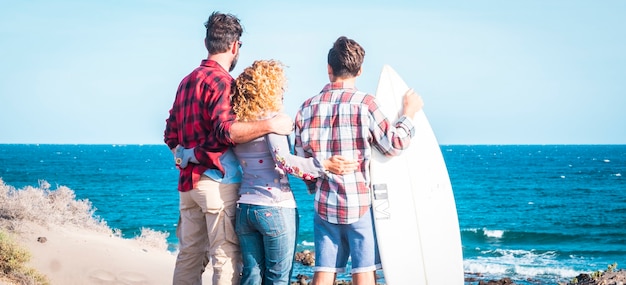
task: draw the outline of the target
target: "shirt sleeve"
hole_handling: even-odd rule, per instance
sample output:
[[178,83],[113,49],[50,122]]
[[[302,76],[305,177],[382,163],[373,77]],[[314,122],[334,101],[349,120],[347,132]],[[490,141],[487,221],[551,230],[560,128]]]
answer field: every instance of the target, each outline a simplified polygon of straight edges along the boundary
[[405,116],[400,117],[392,123],[389,120],[381,111],[378,104],[373,96],[367,96],[370,98],[366,102],[368,108],[370,120],[370,130],[373,140],[373,145],[383,154],[387,156],[395,156],[400,154],[402,150],[408,148],[412,138],[415,134],[415,129],[411,120]]
[[306,158],[294,155],[290,151],[288,136],[279,135],[271,133],[271,134],[266,135],[266,140],[271,153],[277,166],[285,172],[293,175],[306,181],[310,181],[325,174],[325,170],[319,160],[313,157]]
[[236,117],[230,103],[232,85],[235,82],[231,80],[220,79],[213,87],[213,91],[212,98],[209,98],[210,105],[205,106],[205,111],[211,122],[215,122],[214,126],[215,138],[220,144],[233,146],[234,144],[230,137],[230,131],[232,124],[236,121]]
[[[179,143],[178,133],[177,110],[180,108],[177,105],[178,99],[179,98],[175,98],[173,105],[169,112],[169,116],[166,120],[166,125],[164,133],[164,141],[167,146],[171,149],[175,148]],[[176,96],[178,97],[178,92]]]
[[294,143],[294,154],[301,157],[305,157],[304,151],[302,146],[301,133],[302,125],[300,121],[301,119],[301,113],[299,110],[296,114],[294,122],[294,132],[295,136]]
[[170,115],[166,121],[166,127],[164,133],[164,141],[167,146],[171,149],[175,148],[178,144],[177,128],[175,123],[174,123],[176,119],[172,109],[171,111],[170,109]]

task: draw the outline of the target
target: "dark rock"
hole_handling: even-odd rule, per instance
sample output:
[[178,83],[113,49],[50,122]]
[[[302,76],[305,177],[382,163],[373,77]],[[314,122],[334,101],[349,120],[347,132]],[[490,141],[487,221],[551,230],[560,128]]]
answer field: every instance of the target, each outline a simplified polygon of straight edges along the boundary
[[506,277],[499,280],[481,281],[478,282],[478,285],[512,285],[516,284],[510,278]]
[[[296,277],[296,280],[297,278],[298,282],[294,284],[300,285],[307,285],[308,283],[307,279],[308,280],[311,279],[307,276],[302,274],[298,274]],[[293,284],[295,283],[291,283]]]
[[315,258],[314,253],[308,250],[304,250],[301,252],[297,252],[295,255],[295,262],[299,262],[303,265],[308,266],[314,266],[315,264]]
[[566,283],[566,285],[626,285],[626,270],[622,269],[614,272],[613,270],[602,272],[598,272],[598,274],[594,276],[584,273],[580,274],[574,278],[571,282]]

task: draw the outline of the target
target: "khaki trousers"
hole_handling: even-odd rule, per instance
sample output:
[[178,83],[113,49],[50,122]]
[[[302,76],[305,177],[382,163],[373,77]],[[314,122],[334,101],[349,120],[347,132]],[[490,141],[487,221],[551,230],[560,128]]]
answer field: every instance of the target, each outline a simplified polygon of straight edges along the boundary
[[202,285],[202,274],[207,266],[212,273],[212,285],[226,285],[239,284],[242,265],[240,248],[238,239],[234,229],[235,223],[236,203],[239,198],[238,194],[239,184],[221,184],[203,175],[196,188],[186,192],[179,192],[180,204],[180,215],[176,233],[179,241],[179,251],[174,272],[173,285]]

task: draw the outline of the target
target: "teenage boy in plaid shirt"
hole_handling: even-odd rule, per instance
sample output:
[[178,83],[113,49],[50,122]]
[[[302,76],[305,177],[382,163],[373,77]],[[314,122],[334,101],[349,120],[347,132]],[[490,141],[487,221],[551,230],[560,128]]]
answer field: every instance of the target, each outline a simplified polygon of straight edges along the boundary
[[359,160],[360,166],[354,173],[342,175],[329,174],[323,178],[318,178],[315,185],[315,199],[314,236],[316,263],[312,285],[333,285],[337,272],[345,271],[349,256],[352,262],[352,278],[355,285],[375,285],[375,270],[381,268],[375,237],[371,207],[369,164],[373,148],[389,156],[397,155],[404,149],[408,147],[415,132],[411,118],[423,107],[423,100],[411,89],[405,94],[403,102],[403,111],[400,117],[394,122],[389,121],[380,110],[374,96],[357,90],[355,86],[356,79],[362,72],[361,67],[365,53],[362,47],[355,41],[342,36],[337,39],[328,54],[328,74],[330,81],[319,94],[305,101],[295,116],[295,150],[298,155],[306,157],[328,158],[335,154]]

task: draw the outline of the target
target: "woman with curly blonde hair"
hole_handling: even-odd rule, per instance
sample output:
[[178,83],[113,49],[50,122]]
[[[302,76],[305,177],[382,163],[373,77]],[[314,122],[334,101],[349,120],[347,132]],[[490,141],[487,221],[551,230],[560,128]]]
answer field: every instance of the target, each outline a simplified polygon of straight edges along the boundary
[[231,102],[238,121],[257,121],[271,116],[281,111],[283,94],[286,83],[286,79],[283,68],[283,64],[279,61],[273,60],[258,60],[240,74],[235,81],[236,87],[231,98]]
[[[346,160],[339,156],[335,156],[323,161],[312,158],[303,158],[291,154],[288,136],[269,134],[246,143],[236,145],[233,149],[243,171],[243,175],[239,192],[240,196],[237,209],[235,230],[239,239],[243,257],[243,273],[240,284],[252,285],[265,284],[289,284],[295,251],[298,220],[296,204],[287,174],[291,174],[304,180],[312,180],[324,175],[326,169],[334,173],[339,173],[342,169],[350,172],[355,170],[358,163]],[[238,121],[252,121],[268,119],[281,111],[284,88],[286,81],[282,63],[275,60],[258,60],[244,70],[236,79],[231,102]]]

